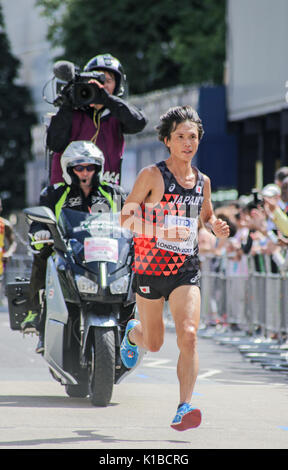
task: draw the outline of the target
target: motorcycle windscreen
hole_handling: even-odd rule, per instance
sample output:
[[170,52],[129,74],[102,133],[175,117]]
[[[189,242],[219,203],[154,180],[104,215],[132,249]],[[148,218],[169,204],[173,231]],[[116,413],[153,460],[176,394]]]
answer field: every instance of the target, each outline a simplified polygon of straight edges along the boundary
[[87,213],[70,209],[62,209],[59,220],[59,225],[61,229],[63,236],[68,242],[76,260],[80,264],[84,264],[93,270],[93,263],[106,262],[108,269],[108,273],[111,274],[124,266],[131,251],[131,245],[133,238],[133,233],[121,227],[119,219],[120,213],[105,212]]

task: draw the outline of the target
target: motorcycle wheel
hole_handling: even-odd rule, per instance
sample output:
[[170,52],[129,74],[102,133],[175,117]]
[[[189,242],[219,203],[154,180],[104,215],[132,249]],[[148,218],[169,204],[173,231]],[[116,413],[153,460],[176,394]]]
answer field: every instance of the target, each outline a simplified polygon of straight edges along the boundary
[[115,336],[113,328],[100,327],[98,328],[94,327],[93,330],[93,334],[91,344],[91,359],[89,369],[90,400],[93,405],[106,407],[110,402],[113,390],[115,375]]

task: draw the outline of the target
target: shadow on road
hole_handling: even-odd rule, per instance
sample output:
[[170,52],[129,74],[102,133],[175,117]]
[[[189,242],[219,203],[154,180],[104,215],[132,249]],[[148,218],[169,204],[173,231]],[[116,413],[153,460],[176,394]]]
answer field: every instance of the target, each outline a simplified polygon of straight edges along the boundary
[[[79,444],[82,442],[95,442],[95,449],[103,449],[103,451],[109,448],[109,444],[112,445],[115,450],[115,445],[123,443],[133,445],[132,449],[137,449],[137,445],[145,443],[145,449],[155,448],[155,443],[160,442],[161,446],[167,444],[168,449],[172,444],[189,444],[191,441],[177,440],[165,440],[161,439],[158,441],[154,439],[121,439],[102,434],[96,429],[92,430],[74,430],[75,437],[67,437],[57,438],[27,439],[19,441],[9,441],[0,443],[0,448],[14,446],[26,448],[30,446],[47,446],[54,446],[59,448],[59,445],[75,444]],[[97,448],[97,443],[102,446]]]
[[[50,408],[98,408],[91,404],[89,397],[80,399],[79,398],[75,398],[56,396],[51,396],[15,395],[0,395],[0,407],[17,407]],[[118,406],[118,403],[111,403],[107,406]]]

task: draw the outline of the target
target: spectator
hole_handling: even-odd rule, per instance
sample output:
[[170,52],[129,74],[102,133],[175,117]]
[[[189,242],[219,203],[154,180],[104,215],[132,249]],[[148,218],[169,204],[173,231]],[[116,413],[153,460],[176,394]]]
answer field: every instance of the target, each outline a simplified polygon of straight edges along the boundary
[[286,213],[284,214],[288,214],[288,177],[285,177],[282,182],[281,189],[281,198],[279,204],[280,208]]
[[[267,215],[274,223],[278,230],[280,230],[283,235],[287,237],[288,235],[288,216],[280,207],[279,203],[280,201],[279,194],[275,195],[272,190],[271,192],[267,191],[264,187],[262,193],[264,200],[264,207]],[[281,194],[283,204],[285,201],[288,202],[288,178],[285,178],[282,183]]]
[[284,166],[280,168],[275,172],[274,180],[275,184],[277,184],[281,189],[282,183],[285,177],[288,177],[288,167],[286,166]]
[[[15,252],[17,245],[14,235],[12,226],[9,221],[0,216],[0,303],[2,300],[3,280],[4,276],[5,266],[6,264]],[[0,197],[0,215],[3,209],[2,205],[2,201]]]
[[207,230],[202,222],[200,222],[199,225],[198,232],[199,254],[200,255],[213,254],[215,249],[216,243],[216,238],[214,234],[212,234],[212,232]]
[[[0,217],[0,278],[2,278],[4,271],[5,264],[12,256],[15,252],[17,247],[17,243],[16,243],[12,226],[10,222],[2,217]],[[2,205],[2,201],[0,197],[0,215],[3,209]]]
[[[275,201],[276,204],[280,207],[281,207],[281,190],[279,186],[275,184],[268,184],[263,188],[261,192],[262,198],[268,197],[271,200]],[[271,218],[268,218],[267,225],[267,229],[270,230],[277,230],[275,224]]]

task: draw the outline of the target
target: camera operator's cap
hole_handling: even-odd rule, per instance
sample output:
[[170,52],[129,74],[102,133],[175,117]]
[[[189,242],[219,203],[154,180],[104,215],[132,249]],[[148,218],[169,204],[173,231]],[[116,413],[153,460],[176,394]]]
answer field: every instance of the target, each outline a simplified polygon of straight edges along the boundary
[[61,161],[62,173],[64,180],[68,185],[72,185],[72,180],[68,169],[80,164],[87,163],[96,165],[100,169],[96,172],[99,174],[103,172],[105,158],[102,152],[93,142],[89,141],[72,141],[66,148],[61,157]]
[[126,79],[126,75],[125,74],[122,66],[119,60],[108,53],[102,54],[97,55],[88,61],[84,68],[84,72],[89,72],[95,70],[106,70],[115,74],[116,82],[116,86],[114,91],[114,95],[118,96],[122,96],[124,93],[124,83]]
[[261,192],[262,196],[267,197],[281,196],[281,190],[278,185],[274,184],[269,184],[265,186],[264,187]]

